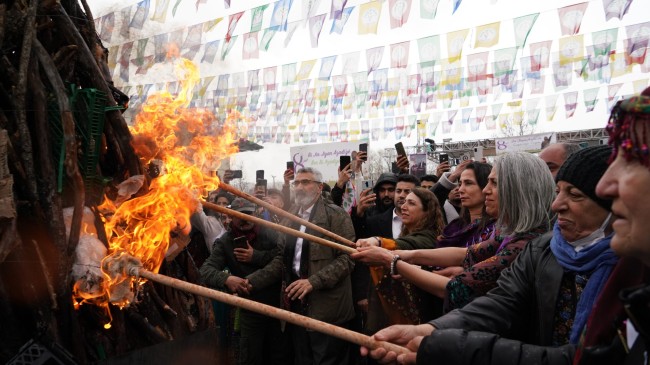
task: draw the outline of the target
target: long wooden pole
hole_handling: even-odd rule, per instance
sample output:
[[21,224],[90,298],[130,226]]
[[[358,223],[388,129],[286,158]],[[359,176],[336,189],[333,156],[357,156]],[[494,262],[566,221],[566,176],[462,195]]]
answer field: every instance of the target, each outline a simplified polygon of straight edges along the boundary
[[224,207],[211,203],[205,201],[201,201],[204,207],[222,213],[227,214],[232,216],[277,230],[281,232],[306,239],[312,242],[327,246],[344,252],[349,254],[357,252],[354,248],[331,241],[303,232],[256,217],[252,215],[246,214]]
[[274,318],[345,340],[352,343],[372,349],[383,348],[389,351],[393,351],[398,354],[406,354],[412,352],[407,349],[389,342],[377,341],[370,337],[353,331],[278,308],[201,286],[159,274],[154,273],[140,267],[134,266],[128,269],[129,276],[142,277],[173,288],[216,300],[231,305]]
[[299,223],[304,226],[320,233],[336,240],[339,242],[351,247],[355,247],[355,242],[334,233],[312,223],[275,206],[256,197],[241,191],[228,184],[222,183],[218,184],[220,188],[235,195],[245,199],[265,208],[279,215],[287,218]]

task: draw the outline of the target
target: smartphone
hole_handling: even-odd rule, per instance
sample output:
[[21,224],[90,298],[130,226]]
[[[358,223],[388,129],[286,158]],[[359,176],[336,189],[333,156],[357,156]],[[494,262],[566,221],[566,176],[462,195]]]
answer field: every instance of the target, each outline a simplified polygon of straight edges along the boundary
[[407,156],[407,155],[402,142],[399,142],[395,144],[395,148],[397,152],[398,155]]
[[392,162],[391,169],[392,173],[397,174],[399,174],[401,172],[397,164],[397,162]]
[[448,154],[444,153],[440,153],[442,154],[439,154],[439,161],[441,164],[445,162],[449,162],[449,158]]
[[236,248],[241,248],[246,249],[248,246],[248,242],[245,236],[239,236],[241,237],[234,238],[233,241],[233,247]]
[[340,171],[343,171],[347,165],[348,166],[351,162],[351,156],[345,155],[341,155],[340,158],[340,167],[339,165]]
[[264,170],[256,170],[256,180],[260,180],[264,179]]
[[233,179],[237,179],[242,178],[242,170],[231,170]]
[[365,180],[363,181],[362,182],[362,190],[363,190],[375,187],[374,186],[374,182],[371,180]]
[[361,143],[363,144],[359,144],[359,152],[364,152],[366,153],[366,157],[363,158],[363,161],[367,161],[368,144],[366,143]]
[[286,164],[286,168],[293,171],[294,169],[294,162],[292,161],[287,161]]

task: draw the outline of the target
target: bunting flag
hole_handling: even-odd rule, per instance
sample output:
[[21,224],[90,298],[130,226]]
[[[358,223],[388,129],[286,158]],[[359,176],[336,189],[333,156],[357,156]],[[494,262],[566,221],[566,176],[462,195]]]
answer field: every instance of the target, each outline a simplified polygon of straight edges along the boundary
[[151,67],[156,63],[155,61],[155,57],[152,55],[148,55],[150,56],[145,56],[140,59],[135,60],[132,60],[132,63],[137,66],[135,74],[146,74]]
[[172,17],[175,17],[175,14],[182,0],[176,0],[175,4],[172,9]]
[[286,86],[287,85],[293,84],[296,80],[296,63],[289,63],[291,64],[286,64],[282,66],[282,84]]
[[242,56],[243,59],[255,59],[259,58],[258,32],[251,32],[243,35],[243,39]]
[[335,99],[336,98],[342,98],[346,95],[347,85],[347,76],[345,75],[340,75],[336,76],[332,76],[332,82],[334,94]]
[[634,64],[643,64],[645,60],[645,56],[647,51],[649,38],[650,38],[650,22],[643,23],[626,26],[626,32],[628,37],[625,41],[627,57],[627,62],[629,65]]
[[383,56],[384,50],[384,46],[378,46],[380,47],[371,48],[366,50],[367,75],[370,74],[380,66]]
[[544,41],[530,44],[531,66],[531,70],[538,70],[549,67],[550,56],[552,41]]
[[451,62],[448,60],[444,60],[442,67],[443,77],[442,75],[441,85],[445,86],[445,90],[460,90],[462,87],[461,83],[462,77],[462,68],[460,62]]
[[117,59],[119,48],[119,46],[115,45],[117,46],[111,46],[109,49],[108,54],[108,58],[107,63],[110,70],[115,70],[115,69],[117,65]]
[[195,9],[196,7],[196,12],[200,11],[199,10],[199,6],[207,3],[209,1],[207,0],[196,0]]
[[114,11],[102,17],[100,36],[102,40],[108,43],[111,40],[114,29],[115,16]]
[[318,48],[318,40],[325,20],[326,14],[322,14],[317,16],[309,18],[310,39],[312,48]]
[[621,20],[628,10],[633,0],[603,0],[603,6],[606,17],[606,21],[609,21],[610,19],[615,17]]
[[539,118],[540,110],[538,106],[540,99],[541,98],[532,98],[534,99],[529,99],[526,104],[526,116],[528,124],[532,126],[538,125],[537,124]]
[[632,65],[627,63],[628,56],[626,52],[622,53],[616,53],[611,56],[611,60],[610,67],[611,77],[619,77],[628,74],[632,71]]
[[493,68],[495,79],[499,84],[504,85],[509,85],[510,76],[513,72],[514,63],[516,59],[517,47],[507,48],[498,50],[494,52],[494,64]]
[[420,0],[420,14],[421,18],[426,19],[434,19],[437,12],[437,8],[440,0]]
[[453,0],[453,6],[452,15],[457,11],[462,1],[463,0]]
[[334,67],[335,62],[337,57],[335,54],[334,56],[330,56],[322,58],[321,61],[321,65],[318,78],[321,80],[329,80]]
[[268,4],[266,4],[257,7],[251,10],[251,25],[250,32],[257,32],[261,30],[262,25],[263,21],[264,11],[268,8]]
[[389,0],[389,13],[390,19],[391,29],[402,27],[408,20],[410,14],[411,6],[411,0]]
[[409,75],[408,79],[408,83],[407,96],[420,94],[419,93],[420,80],[420,75],[418,74],[414,74],[416,75]]
[[285,38],[284,45],[285,49],[287,47],[293,37],[294,34],[301,22],[302,21],[296,21],[291,23],[287,26],[286,33],[287,33]]
[[229,79],[230,75],[228,74],[221,74],[223,75],[219,75],[218,80],[216,91],[216,96],[223,96],[227,95],[227,91],[229,87]]
[[643,79],[637,80],[633,82],[633,90],[634,94],[640,94],[644,89],[648,87],[648,78]]
[[593,46],[590,53],[590,69],[592,70],[599,69],[609,64],[609,58],[611,53],[615,48],[618,37],[618,28],[610,28],[612,29],[594,32],[592,34]]
[[137,66],[142,66],[142,65],[144,61],[144,55],[147,44],[149,39],[145,38],[146,39],[142,39],[138,40],[138,43],[136,47],[136,57],[133,61],[133,64]]
[[137,29],[142,29],[143,26],[148,16],[150,5],[150,0],[143,0],[137,4],[136,11],[130,23],[130,27]]
[[472,54],[467,56],[468,82],[474,82],[480,80],[485,80],[487,77],[487,67],[489,52],[481,52],[483,53]]
[[170,34],[169,39],[169,43],[166,48],[169,48],[169,45],[173,45],[180,49],[182,45],[183,41],[183,39],[184,29],[178,29],[171,33]]
[[558,62],[553,62],[554,76],[554,83],[556,90],[560,90],[566,88],[571,84],[572,78],[572,64],[562,65]]
[[232,48],[238,37],[237,35],[231,37],[230,41],[227,41],[223,43],[222,51],[221,56],[221,60],[224,60]]
[[120,73],[120,77],[122,81],[127,82],[129,81],[129,63],[130,57],[134,42],[130,41],[122,45],[121,54],[120,53],[119,63],[121,67]]
[[163,23],[165,22],[166,18],[167,11],[170,3],[170,0],[157,0],[156,2],[156,6],[154,12],[154,13],[151,19],[152,20]]
[[248,83],[247,85],[249,90],[253,91],[259,89],[259,70],[248,70],[247,75]]
[[342,34],[343,29],[345,26],[349,18],[351,13],[354,8],[354,6],[353,6],[343,9],[343,10],[340,17],[338,19],[334,19],[330,30],[330,34],[333,33]]
[[559,53],[560,65],[566,65],[580,60],[584,58],[584,44],[583,35],[577,35],[573,36],[560,38],[559,43]]
[[608,85],[607,108],[609,110],[611,110],[614,105],[618,100],[617,94],[619,90],[622,86],[622,84],[618,83],[620,84],[612,84]]
[[561,27],[561,32],[563,36],[571,35],[575,35],[579,32],[582,20],[585,12],[589,3],[585,2],[564,7],[558,9],[558,13]]
[[599,94],[600,87],[595,87],[597,88],[585,89],[583,93],[584,103],[587,112],[592,112],[594,109],[597,102],[598,92]]
[[123,8],[120,12],[120,16],[122,20],[120,27],[120,31],[119,32],[121,37],[125,39],[129,39],[130,37],[130,28],[131,10],[131,6]]
[[578,93],[577,91],[573,92],[567,92],[563,94],[564,99],[565,103],[565,116],[567,119],[573,117],[574,114],[577,107],[577,103]]
[[360,51],[348,53],[342,55],[342,65],[343,63],[341,74],[352,74],[357,72],[359,63],[360,55]]
[[545,110],[547,118],[547,121],[552,121],[554,117],[556,110],[556,106],[557,100],[559,95],[555,94],[553,95],[549,95],[545,96]]
[[203,25],[200,23],[189,27],[187,35],[182,45],[183,50],[184,49],[202,45],[201,44],[202,32]]
[[207,89],[215,77],[216,76],[211,76],[203,78],[199,79],[198,92],[199,96],[203,97],[206,93]]
[[474,48],[484,47],[487,48],[491,47],[495,45],[499,42],[499,38],[500,22],[496,22],[476,27],[476,37],[475,41]]
[[293,0],[279,0],[274,4],[274,8],[270,24],[270,27],[276,30],[281,31],[286,31],[287,29],[288,16],[293,2]]
[[420,65],[424,67],[430,66],[434,66],[436,61],[441,58],[440,51],[440,39],[438,35],[422,38],[418,39],[418,51],[419,55]]
[[447,33],[447,45],[449,62],[452,63],[460,60],[465,40],[470,29],[466,29]]
[[264,51],[268,51],[270,44],[270,43],[274,36],[277,32],[276,30],[267,28],[266,30],[265,28],[260,44],[260,48],[264,50]]
[[313,59],[314,60],[310,60],[304,61],[302,62],[299,70],[297,75],[296,76],[296,80],[308,80],[312,70],[315,65],[317,60]]
[[231,4],[231,0],[224,0],[224,5],[225,9],[229,9]]
[[223,16],[218,18],[207,21],[203,23],[203,32],[206,33],[211,31],[223,20]]
[[391,45],[391,68],[406,68],[408,64],[409,56],[409,49],[410,41],[405,41],[407,42],[403,42]]
[[220,40],[215,40],[213,41],[207,42],[204,47],[204,53],[201,60],[201,63],[205,62],[209,63],[213,63],[214,60],[218,51],[220,43]]
[[344,9],[347,3],[347,0],[333,0],[331,1],[330,14],[330,19],[340,19],[342,15]]
[[262,77],[264,77],[264,86],[266,86],[267,95],[268,95],[268,91],[272,91],[275,90],[275,80],[277,72],[277,66],[272,66],[274,67],[269,67],[265,68]]
[[531,89],[530,93],[533,94],[544,94],[545,81],[546,79],[545,75],[540,75],[542,76],[538,79],[530,79]]
[[227,31],[225,37],[225,41],[226,43],[230,42],[233,33],[240,19],[243,15],[244,11],[235,14],[231,14],[229,17],[229,22]]
[[538,17],[540,13],[534,13],[513,19],[513,24],[515,36],[515,45],[522,48],[524,47],[528,36]]
[[367,91],[367,86],[368,82],[367,77],[367,73],[365,72],[359,72],[352,75],[353,82],[354,86],[354,94],[360,95],[366,93]]
[[381,14],[382,6],[382,1],[372,1],[359,6],[358,34],[377,34],[377,28],[379,19]]
[[305,19],[305,21],[310,18],[316,15],[316,10],[317,12],[320,5],[321,1],[322,0],[306,0],[302,1],[302,19]]

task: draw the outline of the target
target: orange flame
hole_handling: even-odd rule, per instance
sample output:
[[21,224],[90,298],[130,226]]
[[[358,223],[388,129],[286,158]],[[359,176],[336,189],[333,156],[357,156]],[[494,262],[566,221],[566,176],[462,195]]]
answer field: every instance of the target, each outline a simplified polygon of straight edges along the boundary
[[106,215],[105,227],[109,245],[108,254],[102,261],[103,282],[100,289],[93,292],[84,289],[89,285],[77,281],[74,287],[75,306],[84,303],[90,303],[104,307],[109,317],[108,302],[124,307],[133,301],[133,294],[139,282],[125,272],[127,264],[123,258],[131,256],[139,259],[144,269],[154,272],[159,270],[170,243],[170,234],[177,229],[189,233],[191,216],[198,208],[200,196],[207,196],[208,192],[217,188],[220,180],[215,176],[210,176],[209,172],[217,169],[222,159],[238,151],[235,143],[237,134],[236,125],[241,116],[237,112],[231,113],[223,123],[219,123],[213,113],[204,109],[188,108],[193,90],[199,79],[198,67],[186,59],[176,59],[175,68],[183,87],[175,98],[167,90],[148,97],[136,119],[131,131],[134,137],[133,146],[145,165],[155,160],[161,160],[165,171],[150,182],[148,192],[118,205],[107,199],[100,209],[113,212],[112,216]]

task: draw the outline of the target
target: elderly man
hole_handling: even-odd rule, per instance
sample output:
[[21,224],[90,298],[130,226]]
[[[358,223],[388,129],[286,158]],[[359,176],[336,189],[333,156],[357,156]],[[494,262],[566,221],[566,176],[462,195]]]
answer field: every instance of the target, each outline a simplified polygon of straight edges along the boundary
[[[331,248],[287,235],[281,235],[278,244],[282,251],[264,268],[246,277],[253,293],[269,286],[281,279],[284,289],[284,307],[294,312],[346,328],[355,315],[352,300],[350,274],[354,267],[354,263],[347,254]],[[349,216],[340,206],[325,203],[321,196],[322,176],[316,169],[304,168],[297,171],[294,182],[295,206],[290,209],[291,213],[350,240],[354,240],[354,230]],[[290,326],[296,364],[330,364],[334,365],[347,364],[349,355],[347,342],[333,337],[296,326]],[[328,239],[324,235],[283,218],[282,224],[313,235]]]
[[576,144],[564,143],[557,143],[546,146],[540,153],[539,156],[547,165],[554,179],[560,168],[566,159],[573,153],[580,149],[580,146]]

